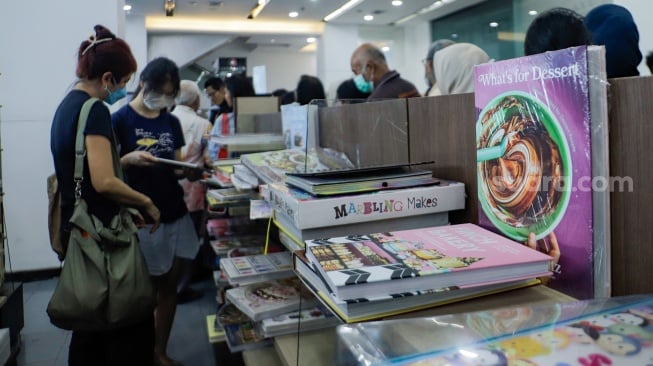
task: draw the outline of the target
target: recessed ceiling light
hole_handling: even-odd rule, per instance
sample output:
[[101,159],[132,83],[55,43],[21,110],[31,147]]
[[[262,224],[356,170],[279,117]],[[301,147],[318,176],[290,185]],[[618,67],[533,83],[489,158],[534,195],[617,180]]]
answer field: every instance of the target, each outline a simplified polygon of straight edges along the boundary
[[388,46],[384,46],[380,49],[384,52],[386,52],[390,51],[390,47]]
[[368,15],[370,14],[366,15],[362,18],[366,21],[371,21],[375,18],[374,17],[373,15]]
[[126,4],[123,6],[123,10],[126,11],[130,11],[132,8],[132,6],[128,4]]
[[316,38],[314,37],[308,37],[306,40],[307,43],[314,43],[316,42]]
[[495,28],[499,26],[499,23],[497,22],[491,22],[490,21],[489,26]]
[[277,41],[275,39],[271,39],[270,41],[271,43],[275,43]]
[[530,10],[528,13],[529,15],[534,16],[538,14],[539,13],[535,10]]
[[293,11],[289,13],[288,16],[292,18],[294,18],[298,17],[299,13],[295,11]]
[[399,0],[394,0],[390,3],[394,6],[401,6],[403,3],[403,1]]

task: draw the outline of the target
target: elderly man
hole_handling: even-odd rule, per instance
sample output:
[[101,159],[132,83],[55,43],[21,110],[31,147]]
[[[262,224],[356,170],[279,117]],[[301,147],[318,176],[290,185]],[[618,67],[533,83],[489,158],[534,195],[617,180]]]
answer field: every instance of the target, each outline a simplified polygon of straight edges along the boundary
[[[206,139],[211,129],[211,125],[209,121],[199,116],[196,112],[200,104],[200,90],[197,84],[190,80],[181,80],[180,85],[180,90],[175,100],[176,104],[175,108],[172,112],[180,121],[186,144],[181,149],[183,161],[197,165],[211,165],[208,159]],[[185,178],[179,181],[184,191],[184,200],[194,224],[198,238],[203,238],[204,216],[204,202],[206,191],[205,185],[198,181],[190,181]],[[190,283],[194,271],[199,264],[197,257],[194,262],[184,259],[177,291],[177,303],[183,303],[194,300],[202,296],[202,292],[191,288]]]
[[413,84],[401,78],[399,73],[389,69],[383,52],[372,44],[366,43],[358,47],[353,53],[350,61],[352,72],[356,75],[354,79],[356,86],[360,91],[365,93],[372,91],[368,99],[387,98],[402,98],[419,97],[420,94]]
[[454,41],[447,39],[439,39],[431,44],[428,50],[426,57],[423,61],[423,64],[425,68],[425,80],[427,83],[428,89],[425,96],[435,96],[441,94],[437,87],[436,82],[433,66],[433,62],[434,54],[440,50],[446,47],[455,43]]

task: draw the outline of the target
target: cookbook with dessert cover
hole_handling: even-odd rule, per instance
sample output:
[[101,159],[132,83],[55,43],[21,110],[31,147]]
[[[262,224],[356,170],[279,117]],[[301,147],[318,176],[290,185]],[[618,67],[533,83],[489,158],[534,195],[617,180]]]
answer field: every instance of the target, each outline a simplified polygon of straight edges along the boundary
[[[479,224],[514,240],[530,246],[553,257],[553,274],[549,286],[579,299],[592,298],[596,295],[606,296],[605,282],[609,283],[605,260],[609,222],[604,214],[609,192],[607,188],[607,159],[593,161],[592,157],[605,148],[607,128],[603,128],[607,99],[604,86],[592,82],[593,78],[600,79],[605,71],[594,61],[603,50],[599,47],[590,48],[583,46],[479,65],[475,67],[476,140],[479,211]],[[595,295],[595,280],[598,290]]]

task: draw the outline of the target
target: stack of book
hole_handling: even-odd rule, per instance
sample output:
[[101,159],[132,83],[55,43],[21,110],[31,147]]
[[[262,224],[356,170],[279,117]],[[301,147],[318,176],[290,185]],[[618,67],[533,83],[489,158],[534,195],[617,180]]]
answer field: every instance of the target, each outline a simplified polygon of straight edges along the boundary
[[301,279],[317,296],[321,302],[347,323],[380,318],[540,283],[538,278],[550,276],[549,266],[552,258],[522,244],[505,238],[473,224],[461,224],[373,234],[313,240],[306,240],[306,251],[296,251],[294,255],[295,270]]
[[336,236],[342,236],[392,230],[402,230],[422,227],[444,225],[448,224],[448,211],[464,209],[465,200],[464,183],[438,180],[437,184],[407,188],[374,191],[348,195],[316,196],[294,187],[281,183],[272,183],[261,188],[261,194],[274,210],[274,222],[281,232],[280,241],[291,250],[302,248],[305,240]]
[[[250,333],[251,342],[265,347],[269,342],[260,341],[269,337],[309,330],[313,330],[336,325],[340,322],[330,311],[318,306],[319,302],[312,293],[306,288],[295,274],[292,267],[292,252],[279,252],[262,255],[255,255],[224,258],[220,260],[221,271],[225,278],[232,287],[226,290],[225,294],[226,306],[232,306],[246,317],[245,325],[231,326],[233,332],[238,328],[241,335],[244,330],[254,333],[256,337]],[[225,327],[226,338],[230,343],[230,327]],[[232,353],[243,349],[230,346]]]

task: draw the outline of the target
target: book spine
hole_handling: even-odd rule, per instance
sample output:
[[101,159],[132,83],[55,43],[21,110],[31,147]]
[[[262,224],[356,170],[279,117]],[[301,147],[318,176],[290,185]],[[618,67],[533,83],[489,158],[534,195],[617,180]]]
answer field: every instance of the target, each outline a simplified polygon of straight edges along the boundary
[[269,201],[272,207],[289,217],[296,228],[301,230],[305,229],[344,225],[371,221],[436,213],[460,209],[464,209],[464,183],[452,183],[442,186],[435,186],[387,191],[381,193],[346,196],[331,198],[318,198],[306,200],[300,200],[284,189],[270,185],[265,199]]

